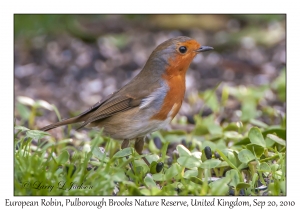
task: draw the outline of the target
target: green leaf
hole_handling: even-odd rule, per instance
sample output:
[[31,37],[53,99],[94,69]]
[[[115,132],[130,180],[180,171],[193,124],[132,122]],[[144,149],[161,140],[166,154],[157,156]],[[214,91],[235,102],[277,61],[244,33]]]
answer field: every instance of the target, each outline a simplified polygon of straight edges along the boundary
[[223,159],[225,161],[229,164],[229,166],[237,170],[239,170],[237,168],[227,157],[221,150],[218,149],[216,150]]
[[286,146],[286,141],[282,139],[277,136],[272,134],[268,134],[266,138],[277,143],[281,145]]
[[165,175],[166,180],[169,180],[174,177],[178,174],[180,173],[181,169],[180,165],[179,165],[176,163],[174,163],[170,168],[166,170]]
[[190,177],[190,180],[195,183],[201,185],[203,184],[203,181],[197,177]]
[[153,174],[152,177],[154,181],[165,181],[166,180],[165,175],[166,174],[158,173],[157,174]]
[[280,188],[283,193],[283,195],[286,195],[286,181],[284,180],[280,182]]
[[26,133],[26,137],[27,137],[38,140],[44,137],[44,136],[48,136],[49,134],[49,133],[38,130],[28,130]]
[[157,188],[156,184],[153,179],[152,177],[146,176],[144,179],[144,181],[145,185],[149,188]]
[[197,151],[196,151],[192,153],[192,156],[197,157],[195,158],[201,159],[201,157],[202,153]]
[[114,154],[113,158],[119,158],[128,156],[132,154],[132,148],[128,147],[126,148],[121,150]]
[[271,195],[276,196],[278,196],[280,193],[280,186],[279,182],[280,184],[279,180],[274,180],[274,182],[269,184],[268,188],[271,192]]
[[227,150],[227,154],[228,160],[232,163],[237,167],[238,165],[238,160],[237,160],[235,155],[234,155],[233,151]]
[[272,83],[271,87],[276,90],[278,97],[282,102],[286,102],[286,70],[282,70],[284,71],[281,71],[280,76],[276,78],[276,80]]
[[51,111],[53,110],[52,104],[51,106],[47,101],[42,100],[38,100],[35,102],[35,106],[37,107],[41,107]]
[[69,164],[65,166],[65,167],[67,174],[67,175],[69,178],[73,176],[76,171],[77,168],[76,165],[72,164]]
[[251,119],[250,122],[252,124],[256,126],[258,126],[262,128],[268,128],[268,125],[261,121],[255,119]]
[[227,131],[234,131],[238,132],[239,130],[239,126],[238,128],[237,123],[231,123],[227,125],[223,130],[224,132]]
[[216,168],[228,167],[229,165],[226,161],[222,161]]
[[278,170],[279,166],[278,164],[272,164],[271,166],[271,170],[274,175],[277,170]]
[[160,150],[156,148],[156,147],[153,140],[150,140],[150,141],[148,145],[148,150],[149,148],[150,152],[155,153],[159,153]]
[[93,154],[97,159],[102,161],[103,160],[104,162],[108,162],[109,160],[108,156],[107,158],[106,155],[106,154],[102,152],[99,148],[100,147],[95,147],[92,152]]
[[255,159],[255,157],[252,152],[247,149],[244,149],[240,151],[238,155],[239,160],[243,163],[247,163]]
[[[274,127],[269,127],[269,129],[262,132],[263,137],[266,138],[267,134],[275,134],[279,137],[283,139],[286,139],[286,129],[281,128],[278,126],[272,126]],[[239,145],[245,145],[250,143],[250,141],[249,137],[247,137],[245,138],[240,141],[235,143],[234,145],[238,146]]]
[[150,173],[152,174],[156,174],[157,173],[156,169],[157,163],[156,161],[152,161],[149,167],[150,169]]
[[135,168],[136,173],[139,174],[145,174],[149,171],[149,167],[143,160],[139,159],[135,160],[133,160]]
[[273,176],[275,180],[276,179],[278,180],[282,179],[282,172],[283,171],[279,170],[275,172]]
[[208,126],[209,133],[213,135],[219,135],[217,134],[222,135],[222,127],[218,125],[214,124],[212,124]]
[[214,115],[209,115],[211,116],[206,117],[201,120],[198,119],[196,125],[196,130],[201,129],[202,129],[203,133],[196,131],[198,135],[199,134],[205,135],[206,130],[209,131],[210,134],[215,135],[222,135],[222,127],[220,125],[216,124]]
[[151,191],[148,189],[144,188],[140,190],[140,192],[142,195],[149,196],[151,195]]
[[216,159],[211,159],[204,161],[200,166],[201,168],[206,169],[211,169],[217,167],[221,162],[220,160]]
[[[89,143],[85,143],[82,148],[82,151],[88,153],[91,151],[91,145]],[[90,154],[91,156],[91,153]]]
[[16,106],[16,108],[18,112],[23,120],[28,120],[30,116],[30,110],[24,105],[20,103],[17,103]]
[[206,126],[202,124],[200,124],[196,121],[197,122],[196,125],[195,129],[193,131],[193,135],[197,136],[201,136],[205,135],[209,133],[207,126]]
[[102,163],[98,161],[90,161],[89,163],[94,166],[99,166],[103,164],[104,163]]
[[227,85],[223,86],[222,90],[221,103],[224,107],[225,106],[227,101],[229,97],[229,90],[227,86],[225,86]]
[[255,186],[257,185],[257,182],[259,178],[258,173],[256,173],[252,176],[251,187],[252,189],[256,187]]
[[235,131],[226,131],[223,133],[225,138],[234,140],[238,140],[242,138],[243,136],[237,132]]
[[185,156],[178,158],[177,161],[181,166],[183,166],[187,168],[191,168],[198,167],[201,165],[201,161],[200,160],[193,156]]
[[137,187],[136,185],[127,185],[128,190],[130,193],[130,195],[134,196],[138,196],[142,195],[140,191]]
[[242,163],[238,166],[238,170],[242,170],[243,169],[248,168],[248,164],[246,163]]
[[118,172],[114,174],[113,173],[112,180],[116,182],[121,182],[127,179],[127,178],[124,172],[123,171],[119,171],[121,172]]
[[238,190],[249,188],[251,185],[247,183],[243,182],[239,182],[241,183],[238,183],[236,187],[237,191],[240,191]]
[[271,167],[266,163],[264,162],[260,164],[258,170],[262,172],[271,172]]
[[34,100],[28,97],[24,96],[18,96],[17,99],[20,103],[26,105],[30,106],[34,106],[35,102]]
[[275,143],[274,141],[269,138],[266,137],[265,139],[266,145],[267,148],[271,148]]
[[101,151],[99,147],[95,147],[92,152],[95,157],[100,160],[104,158],[105,157],[107,156]]
[[185,171],[185,172],[183,177],[187,179],[190,179],[192,177],[197,177],[198,175],[198,170],[189,170]]
[[248,136],[252,144],[256,144],[261,146],[265,148],[266,146],[266,144],[263,136],[259,128],[255,127],[254,127],[250,129]]
[[256,157],[259,158],[261,157],[264,152],[264,150],[265,148],[259,145],[253,144],[248,144],[246,147],[247,149],[255,153]]
[[69,154],[67,150],[65,150],[56,158],[58,159],[56,159],[58,164],[65,164],[69,159]]
[[180,157],[187,156],[191,156],[191,152],[185,147],[183,145],[179,144],[176,148],[178,152]]
[[248,100],[246,97],[244,101],[242,101],[242,111],[241,109],[242,113],[241,120],[244,121],[249,121],[251,119],[256,117],[257,112],[256,107],[256,103],[254,99],[253,98],[249,98]]
[[237,170],[233,169],[232,169],[228,171],[227,171],[225,176],[230,178],[230,180],[229,185],[235,187],[236,187],[236,185],[240,182],[239,178],[239,174]]
[[164,161],[166,157],[167,150],[169,143],[170,142],[165,142],[163,145],[162,149],[161,150],[161,160]]
[[51,105],[52,107],[52,108],[56,114],[58,118],[59,121],[61,121],[61,117],[59,112],[56,106],[55,105]]
[[159,156],[156,154],[150,154],[146,156],[145,156],[148,161],[150,164],[154,161],[158,161],[159,160]]
[[217,112],[218,111],[220,107],[217,96],[216,97],[216,92],[212,90],[208,90],[203,93],[204,94],[199,94],[200,97],[204,99],[206,105],[210,108],[215,112]]
[[211,188],[211,194],[215,196],[220,195],[227,195],[229,191],[229,188],[228,183],[230,180],[230,178],[228,177],[224,177],[226,178],[222,178],[209,184]]
[[23,126],[15,126],[14,128],[17,130],[26,131],[30,130],[29,129]]

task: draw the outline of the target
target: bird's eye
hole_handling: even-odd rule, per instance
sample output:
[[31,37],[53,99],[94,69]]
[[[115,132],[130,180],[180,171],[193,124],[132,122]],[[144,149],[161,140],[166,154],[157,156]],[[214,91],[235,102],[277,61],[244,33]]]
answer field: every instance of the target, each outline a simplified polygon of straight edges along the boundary
[[185,46],[180,46],[179,48],[179,52],[183,54],[186,53],[187,49]]

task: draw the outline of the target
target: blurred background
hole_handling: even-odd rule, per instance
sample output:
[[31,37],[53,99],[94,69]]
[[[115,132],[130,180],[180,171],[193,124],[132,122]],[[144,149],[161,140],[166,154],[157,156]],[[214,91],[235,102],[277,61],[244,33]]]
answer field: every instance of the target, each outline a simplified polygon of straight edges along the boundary
[[[242,102],[229,96],[226,105],[226,110],[221,112],[213,100],[205,101],[208,91],[215,89],[217,102],[223,100],[224,89],[237,88],[241,94],[251,88],[255,100],[259,100],[259,92],[263,91],[264,100],[257,105],[262,108],[267,105],[273,109],[285,113],[286,104],[285,95],[286,37],[286,15],[149,15],[14,15],[14,80],[15,102],[15,116],[16,124],[21,124],[36,129],[58,120],[56,115],[47,102],[56,106],[62,118],[70,117],[80,113],[127,83],[142,69],[148,57],[156,46],[168,39],[178,36],[188,36],[197,40],[203,45],[213,46],[215,50],[197,55],[190,67],[186,79],[186,97],[178,116],[175,121],[185,121],[189,124],[194,124],[194,116],[200,112],[202,116],[207,116],[214,112],[219,110],[218,120],[234,121],[240,117],[238,110],[246,109],[246,113],[256,112],[256,109],[250,109],[246,94],[244,106]],[[263,123],[276,124],[273,120],[260,114],[259,118]],[[37,101],[43,110],[32,108]],[[258,87],[268,87],[278,93],[264,89],[254,89]],[[29,120],[33,112],[37,116],[34,122]],[[244,120],[248,118],[245,114]]]

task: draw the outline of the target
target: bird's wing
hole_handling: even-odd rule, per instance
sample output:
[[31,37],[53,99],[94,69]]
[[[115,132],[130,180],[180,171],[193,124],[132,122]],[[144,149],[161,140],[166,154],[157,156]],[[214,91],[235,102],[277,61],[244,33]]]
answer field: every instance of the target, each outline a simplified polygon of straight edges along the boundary
[[79,129],[94,121],[106,118],[111,116],[119,112],[125,111],[135,107],[139,106],[142,100],[142,98],[134,98],[129,95],[124,96],[120,95],[111,98],[104,102],[100,104],[96,104],[87,111],[82,114],[83,115],[88,115],[88,117],[82,124],[78,129]]
[[[81,126],[77,130],[83,127],[92,122],[106,118],[114,115],[118,113],[140,106],[144,99],[148,97],[158,88],[162,85],[156,81],[149,82],[149,80],[145,81],[135,77],[130,83],[126,85],[118,91],[115,92],[102,101],[98,102],[87,110],[83,112],[77,116],[72,118],[62,120],[62,121],[43,127],[41,130],[45,131],[64,125],[82,122]],[[136,87],[143,87],[143,89],[139,89]]]
[[82,124],[77,130],[94,121],[108,117],[113,115],[119,112],[127,110],[135,107],[140,105],[142,98],[138,97],[139,98],[134,98],[127,94],[125,96],[116,92],[106,98],[104,101],[98,102],[87,110],[83,112],[77,116],[72,118],[65,119],[59,122],[51,124],[42,128],[41,129],[41,130],[46,131],[63,125],[76,123],[79,122],[83,122]]
[[[156,81],[149,82],[149,80],[145,81],[138,78],[138,75],[130,83],[126,85],[118,91],[114,93],[107,98],[103,101],[97,103],[89,109],[78,116],[78,119],[82,119],[79,121],[83,121],[82,125],[77,129],[81,128],[92,122],[109,117],[119,112],[121,112],[140,106],[142,100],[150,96],[156,89],[161,87],[161,83],[156,80]],[[143,87],[143,89],[137,89],[137,87]]]

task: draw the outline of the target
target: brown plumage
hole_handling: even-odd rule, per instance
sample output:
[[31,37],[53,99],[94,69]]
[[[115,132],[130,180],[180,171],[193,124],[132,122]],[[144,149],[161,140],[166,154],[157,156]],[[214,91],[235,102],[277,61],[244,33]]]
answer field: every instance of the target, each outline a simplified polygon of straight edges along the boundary
[[[181,106],[185,92],[185,76],[189,66],[195,56],[201,52],[213,49],[212,47],[201,46],[197,41],[187,37],[182,36],[168,40],[161,44],[153,51],[142,70],[133,80],[101,102],[97,103],[89,109],[75,117],[51,124],[40,129],[46,131],[64,125],[82,122],[78,129],[87,125],[95,127],[103,128],[103,133],[115,139],[124,140],[122,146],[128,145],[128,139],[135,139],[162,128],[170,122],[178,112]],[[143,141],[137,140],[135,147],[141,155]]]

